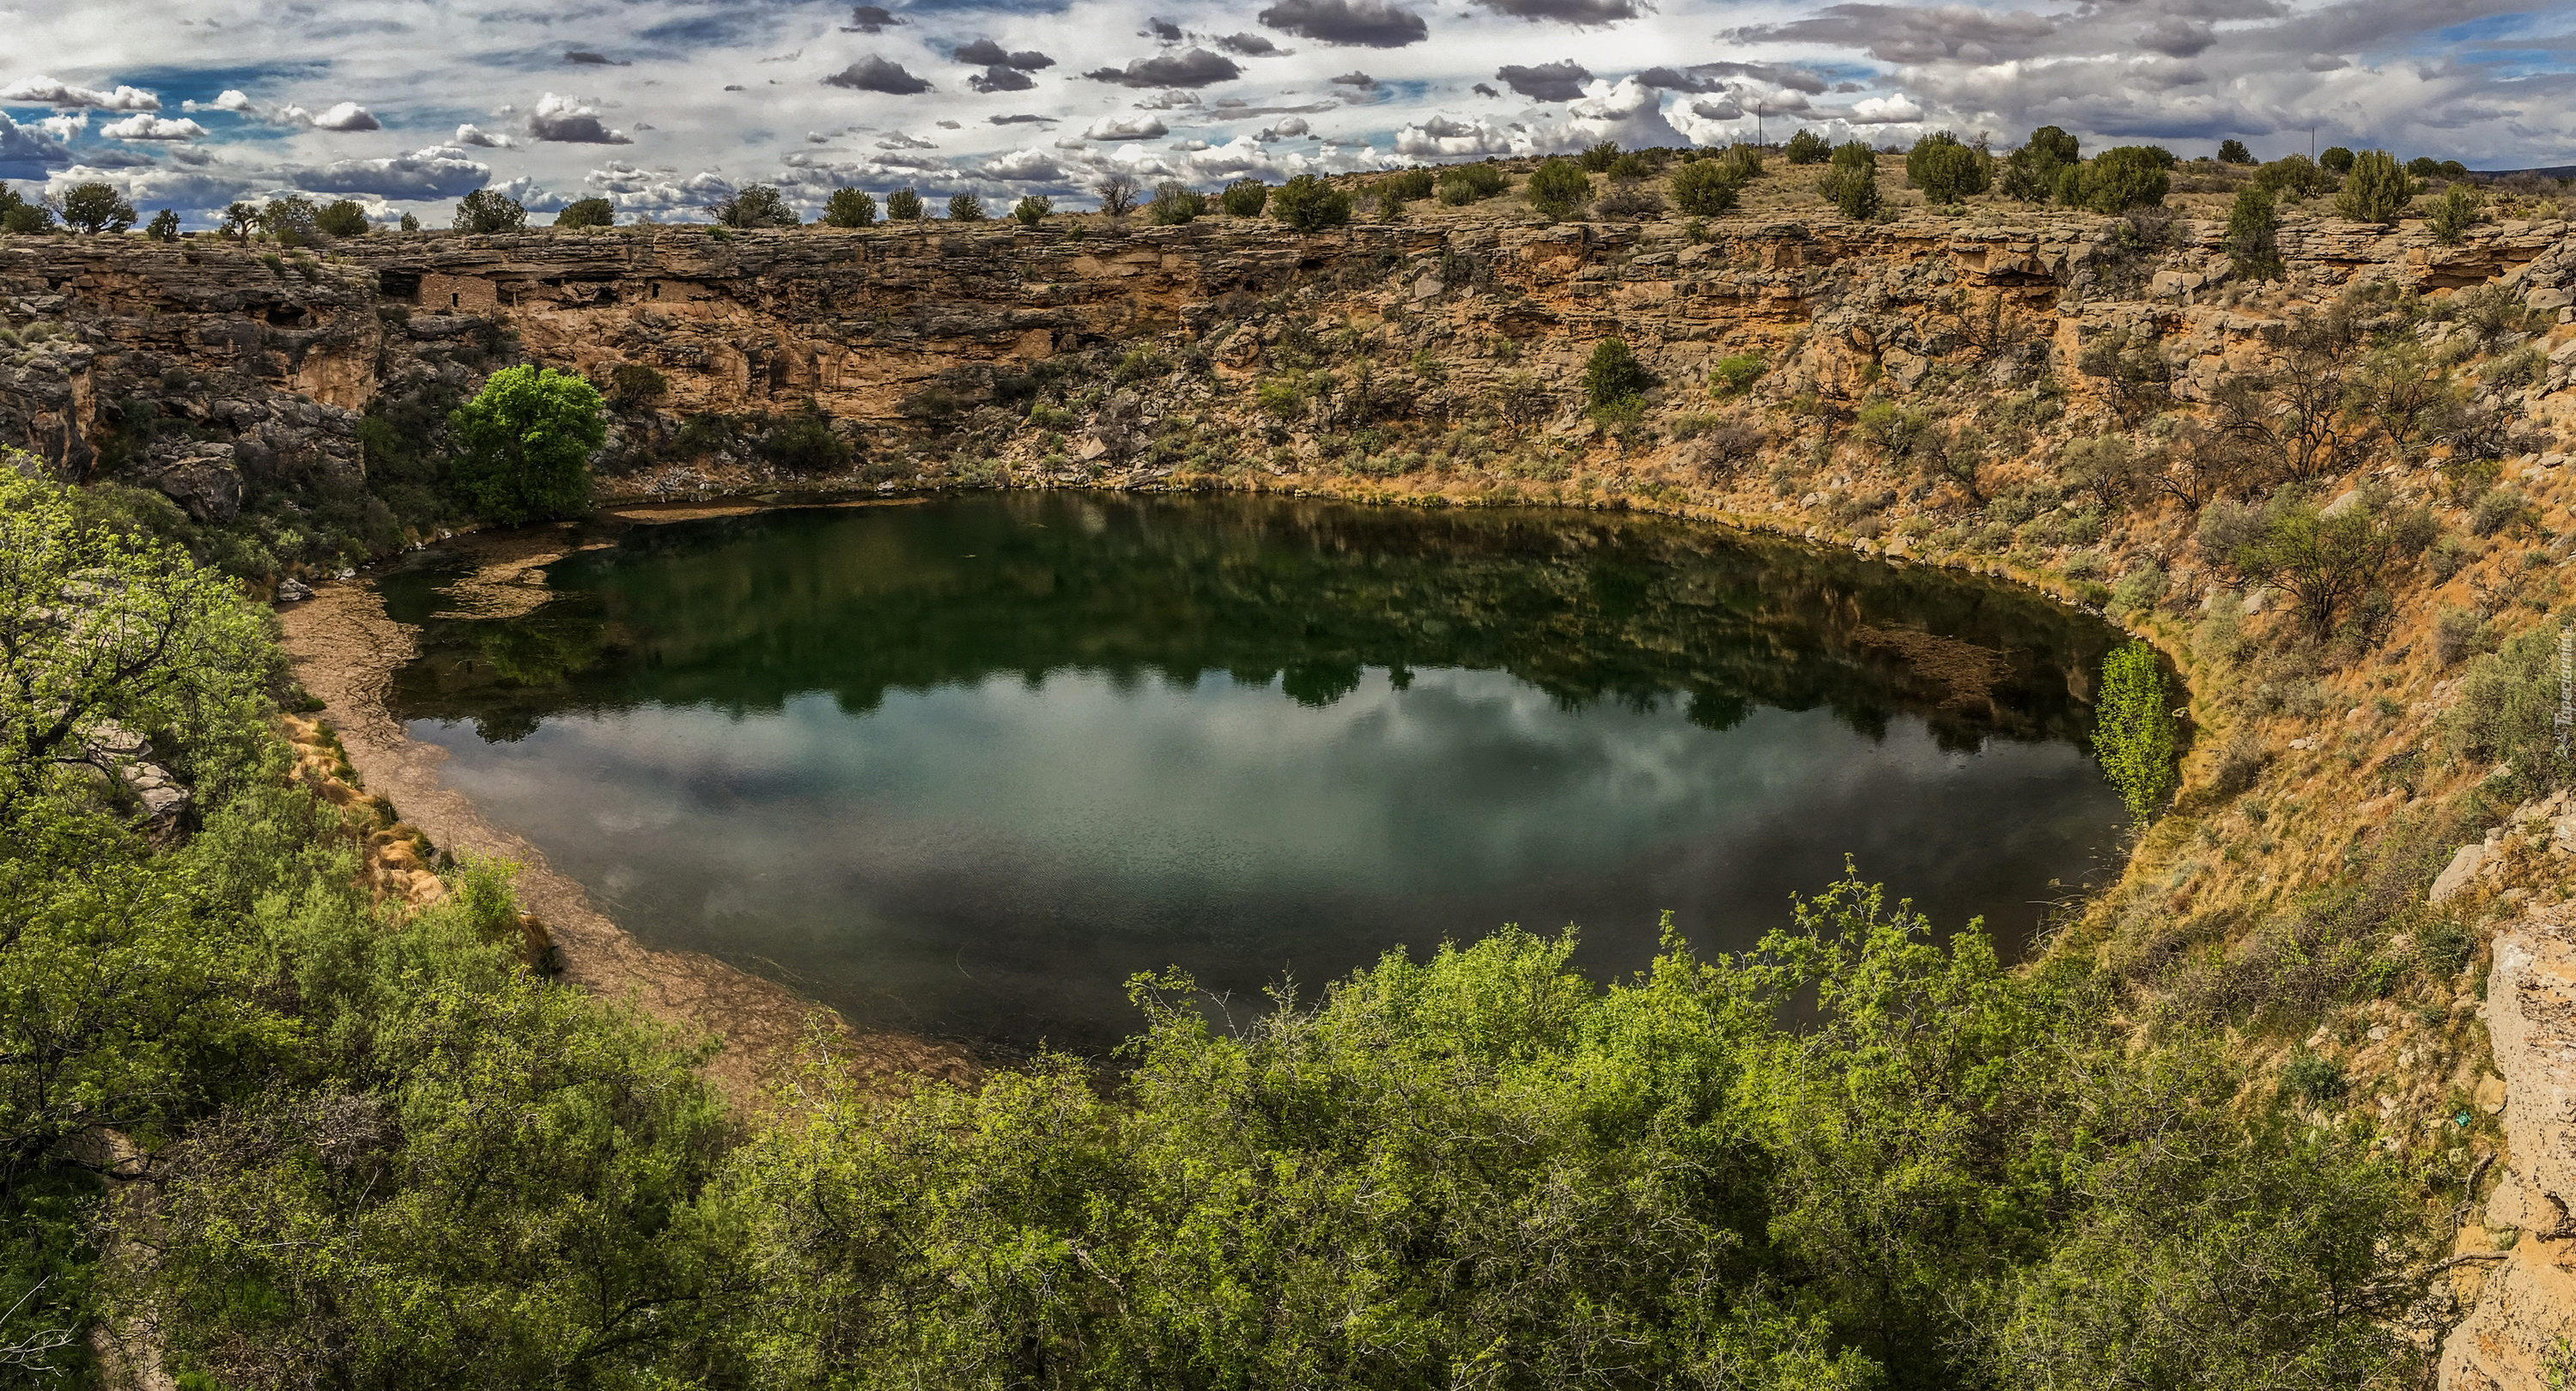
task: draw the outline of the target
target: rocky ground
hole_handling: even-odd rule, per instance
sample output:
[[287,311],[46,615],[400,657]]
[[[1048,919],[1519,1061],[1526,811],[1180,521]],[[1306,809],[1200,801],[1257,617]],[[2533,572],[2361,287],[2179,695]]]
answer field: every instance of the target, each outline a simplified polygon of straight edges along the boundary
[[[1539,502],[1655,510],[1783,532],[1898,559],[2004,573],[2111,615],[2164,648],[2190,684],[2194,739],[2180,801],[2063,938],[2131,979],[2139,1023],[2190,1012],[2235,1019],[2249,1055],[2339,1079],[2312,1097],[2319,1120],[2365,1110],[2428,1180],[2427,1222],[2450,1226],[2462,1321],[2446,1346],[2446,1386],[2535,1386],[2576,1318],[2567,1173],[2576,1002],[2563,804],[2499,805],[2497,771],[2457,735],[2477,656],[2559,615],[2576,497],[2563,451],[2576,442],[2576,241],[2557,203],[2512,204],[2447,247],[2418,223],[2373,227],[2291,210],[2280,232],[2285,278],[2249,284],[2231,274],[2215,192],[2179,195],[2180,215],[2114,219],[1985,203],[1948,216],[1904,196],[1894,221],[1854,224],[1819,211],[1799,172],[1777,170],[1730,217],[1544,224],[1507,199],[1308,236],[1221,216],[1167,229],[1062,218],[1040,226],[725,234],[702,228],[366,237],[312,253],[193,240],[0,238],[0,435],[60,476],[152,489],[204,527],[299,527],[294,500],[371,485],[366,420],[521,359],[579,370],[612,387],[617,424],[599,471],[609,500],[712,501],[1002,485],[1269,489],[1429,506]],[[2357,635],[2303,639],[2284,593],[2241,583],[2223,538],[2284,476],[2225,473],[2253,429],[2318,503],[2421,512],[2440,538],[2386,573],[2387,610]],[[438,843],[537,857],[476,823],[368,704],[364,684],[401,639],[354,587],[325,587],[287,625],[359,767]],[[681,1021],[725,1017],[739,988],[627,962],[570,886],[538,873],[533,899],[571,965]],[[1633,409],[1586,411],[1579,378],[1595,343],[1619,336],[1653,379]],[[285,572],[326,579],[350,554],[314,561],[309,537],[252,539]],[[2301,359],[2297,335],[2334,316],[2354,330],[2342,357]],[[2452,392],[2418,420],[2385,403],[2408,375]],[[2301,414],[2297,387],[2331,371],[2336,409]]]

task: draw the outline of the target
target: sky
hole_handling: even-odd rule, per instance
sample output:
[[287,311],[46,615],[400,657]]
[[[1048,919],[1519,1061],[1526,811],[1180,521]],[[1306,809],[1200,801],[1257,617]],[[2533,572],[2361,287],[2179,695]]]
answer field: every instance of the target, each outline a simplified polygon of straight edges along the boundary
[[1732,0],[1249,0],[1178,7],[1169,0],[899,0],[859,5],[768,0],[182,0],[0,0],[0,177],[27,194],[104,180],[201,228],[230,200],[298,192],[445,227],[463,193],[488,185],[522,201],[540,221],[575,198],[608,197],[625,220],[695,221],[731,189],[768,182],[810,213],[837,186],[1011,200],[1032,193],[1088,208],[1090,187],[1111,172],[1199,185],[1583,147],[1712,144],[1805,128],[1885,145],[1944,128],[2009,147],[2041,123],[2067,128],[2087,144],[2162,143],[2189,157],[2234,136],[2267,157],[2336,144],[2510,168],[2576,163],[2576,7],[2519,8],[2510,0],[2096,0],[2041,6]]

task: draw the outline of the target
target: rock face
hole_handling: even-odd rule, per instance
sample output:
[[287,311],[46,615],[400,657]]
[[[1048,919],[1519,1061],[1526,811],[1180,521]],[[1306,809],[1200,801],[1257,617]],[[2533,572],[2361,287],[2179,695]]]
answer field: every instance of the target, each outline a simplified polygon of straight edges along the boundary
[[[1665,380],[1698,381],[1713,357],[1802,335],[1798,371],[1828,398],[1854,394],[1874,370],[1906,382],[1965,341],[1987,347],[2005,374],[2035,373],[2094,339],[2154,327],[2195,374],[2210,375],[2262,326],[2214,301],[2229,275],[2217,225],[2178,223],[2174,244],[2143,260],[2124,251],[2103,218],[2046,212],[2007,226],[1928,218],[1887,224],[1720,222],[1701,244],[1637,225],[1370,225],[1309,237],[1230,219],[1077,236],[1071,228],[733,233],[675,227],[578,234],[373,236],[281,257],[202,237],[171,245],[130,238],[13,237],[0,242],[0,318],[20,337],[55,326],[0,356],[0,443],[31,451],[63,478],[121,477],[162,490],[201,519],[221,519],[249,487],[361,470],[357,416],[388,385],[426,370],[469,381],[515,357],[604,376],[623,363],[663,373],[670,415],[818,410],[847,427],[899,432],[954,422],[1011,395],[1049,357],[1137,339],[1198,344],[1224,367],[1254,371],[1281,337],[1280,294],[1320,284],[1380,316],[1365,329],[1384,346],[1449,351],[1453,393],[1493,390],[1513,365],[1559,384],[1598,337],[1621,334]],[[2292,224],[2281,241],[2295,278],[2320,286],[2373,275],[2432,290],[2502,279],[2526,297],[2576,286],[2576,256],[2563,223],[2482,226],[2459,247],[2330,220]],[[1115,458],[1135,421],[1084,422],[1082,448]],[[1494,341],[1517,345],[1506,355],[1464,351]]]
[[2447,1391],[2515,1391],[2552,1385],[2545,1369],[2576,1305],[2576,1133],[2576,925],[2566,904],[2525,917],[2497,932],[2485,1011],[2496,1065],[2502,1079],[2507,1167],[2486,1204],[2486,1226],[2523,1233],[2486,1275],[2476,1307],[2444,1345],[2440,1384]]

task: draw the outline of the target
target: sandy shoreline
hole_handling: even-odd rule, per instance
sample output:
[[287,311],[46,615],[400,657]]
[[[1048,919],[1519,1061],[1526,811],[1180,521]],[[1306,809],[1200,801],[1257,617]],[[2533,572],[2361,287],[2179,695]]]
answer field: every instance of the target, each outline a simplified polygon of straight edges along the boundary
[[[553,869],[537,846],[486,819],[479,808],[439,776],[446,751],[413,740],[385,705],[392,673],[415,654],[415,630],[390,618],[372,585],[357,580],[317,585],[314,599],[280,609],[284,646],[299,681],[325,705],[319,716],[336,730],[367,790],[392,800],[403,820],[425,831],[437,847],[507,858],[524,866],[517,885],[524,908],[546,924],[560,953],[564,978],[604,997],[629,999],[655,1019],[719,1039],[722,1049],[703,1070],[738,1109],[757,1109],[767,1088],[791,1075],[817,1026],[839,1036],[838,1051],[861,1073],[888,1078],[928,1076],[969,1083],[978,1069],[964,1050],[903,1034],[857,1031],[832,1011],[785,987],[706,955],[646,948],[596,909],[579,883]],[[463,539],[485,562],[457,596],[471,610],[525,611],[545,596],[539,568],[570,550],[567,532],[524,533]]]

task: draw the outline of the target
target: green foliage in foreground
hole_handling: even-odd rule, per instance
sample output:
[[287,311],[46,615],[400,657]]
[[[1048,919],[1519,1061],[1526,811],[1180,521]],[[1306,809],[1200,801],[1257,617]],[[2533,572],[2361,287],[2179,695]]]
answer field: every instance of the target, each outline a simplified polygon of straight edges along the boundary
[[2161,812],[2178,784],[2173,697],[2154,648],[2135,640],[2113,651],[2104,663],[2093,745],[2109,780],[2120,793],[2132,817],[2142,824]]
[[[78,1382],[93,1332],[195,1387],[1698,1387],[1751,1388],[2398,1387],[2422,1362],[2397,1330],[2423,1286],[2415,1182],[2364,1122],[2308,1124],[2226,1059],[2214,1034],[2133,1039],[2113,1022],[2114,991],[2069,955],[2010,972],[1974,927],[1941,944],[1921,917],[1847,876],[1741,958],[1701,957],[1669,932],[1652,970],[1604,988],[1568,970],[1575,940],[1504,931],[1418,962],[1401,955],[1223,1030],[1182,978],[1137,981],[1143,1030],[1106,1071],[1061,1058],[888,1098],[819,1060],[780,1118],[745,1136],[692,1069],[699,1053],[626,1010],[523,970],[505,868],[468,860],[438,908],[400,916],[368,902],[339,813],[286,782],[250,679],[272,661],[238,601],[185,605],[130,689],[205,692],[203,719],[121,687],[82,718],[133,720],[198,787],[204,824],[182,845],[156,849],[102,786],[67,771],[0,808],[1,1101],[10,1123],[0,1182],[0,1346],[36,1350],[0,1372],[15,1384]],[[0,595],[0,627],[26,634],[112,597],[65,494],[15,483],[0,501],[27,579]],[[144,549],[124,588],[182,596],[214,583],[173,551]],[[0,650],[0,683],[62,684],[25,646]]]
[[588,458],[606,439],[601,397],[595,387],[576,374],[520,365],[491,374],[476,397],[450,415],[449,426],[458,449],[453,472],[457,490],[480,516],[504,525],[578,514],[588,507],[590,481]]

